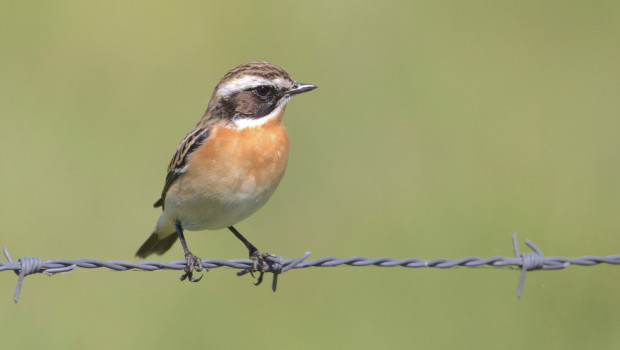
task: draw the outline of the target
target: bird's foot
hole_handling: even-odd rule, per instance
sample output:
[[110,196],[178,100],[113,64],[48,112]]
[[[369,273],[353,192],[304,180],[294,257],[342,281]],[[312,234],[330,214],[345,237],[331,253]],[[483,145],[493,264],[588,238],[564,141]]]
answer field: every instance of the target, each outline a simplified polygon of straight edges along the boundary
[[254,277],[254,272],[259,272],[259,276],[255,285],[257,286],[261,284],[263,279],[264,273],[268,268],[268,260],[275,258],[276,256],[270,253],[261,253],[256,250],[250,254],[250,258],[252,261],[252,266],[250,270],[250,274]]
[[198,278],[194,278],[193,274],[194,270],[199,272],[202,271],[202,262],[200,258],[194,255],[188,250],[185,252],[186,266],[184,269],[185,274],[180,277],[180,280],[183,281],[187,279],[191,282],[197,282],[202,279],[203,275]]

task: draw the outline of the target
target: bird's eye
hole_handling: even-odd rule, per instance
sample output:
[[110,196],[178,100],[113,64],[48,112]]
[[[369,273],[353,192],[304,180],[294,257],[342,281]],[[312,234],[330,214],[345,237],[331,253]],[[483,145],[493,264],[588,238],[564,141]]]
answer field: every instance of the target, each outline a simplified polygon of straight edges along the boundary
[[270,86],[262,85],[260,86],[259,86],[254,89],[254,92],[259,98],[264,99],[268,97],[272,94],[272,89]]

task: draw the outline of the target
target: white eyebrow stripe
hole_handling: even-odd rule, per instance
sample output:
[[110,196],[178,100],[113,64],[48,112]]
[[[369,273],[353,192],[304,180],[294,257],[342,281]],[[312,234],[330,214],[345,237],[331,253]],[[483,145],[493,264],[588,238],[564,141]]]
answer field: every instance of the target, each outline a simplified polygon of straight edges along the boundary
[[290,87],[291,83],[281,78],[278,78],[271,80],[266,79],[261,77],[249,75],[245,75],[224,84],[217,89],[217,94],[224,98],[229,96],[235,92],[241,91],[262,85],[266,85],[280,87],[287,86],[285,87]]

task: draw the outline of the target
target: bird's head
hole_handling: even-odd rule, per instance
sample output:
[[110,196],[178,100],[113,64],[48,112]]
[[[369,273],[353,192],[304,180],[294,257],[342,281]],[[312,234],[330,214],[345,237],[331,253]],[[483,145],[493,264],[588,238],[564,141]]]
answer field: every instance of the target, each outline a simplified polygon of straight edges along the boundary
[[205,115],[208,119],[217,118],[235,127],[241,128],[261,125],[273,118],[280,116],[286,104],[294,95],[316,89],[315,85],[295,82],[285,70],[278,66],[265,62],[249,62],[236,67],[227,73],[219,82],[215,88]]

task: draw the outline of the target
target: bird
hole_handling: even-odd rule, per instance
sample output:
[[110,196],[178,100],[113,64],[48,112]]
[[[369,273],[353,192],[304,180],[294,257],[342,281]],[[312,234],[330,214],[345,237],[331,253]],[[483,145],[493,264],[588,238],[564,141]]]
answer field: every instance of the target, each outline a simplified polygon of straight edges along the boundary
[[286,105],[293,96],[316,89],[316,85],[296,82],[282,67],[266,62],[249,62],[233,68],[222,77],[215,87],[203,117],[183,138],[169,164],[161,196],[154,204],[155,208],[162,207],[162,212],[151,234],[136,252],[136,257],[145,258],[154,253],[160,255],[168,251],[178,238],[184,251],[186,265],[181,280],[198,281],[203,277],[195,278],[193,272],[202,270],[201,259],[189,251],[183,230],[196,231],[228,228],[248,249],[252,265],[250,272],[260,271],[261,275],[256,284],[260,283],[269,253],[262,253],[238,231],[233,226],[251,215],[263,206],[274,192],[285,172],[289,153],[289,139],[282,120]]

